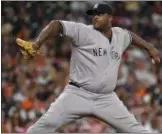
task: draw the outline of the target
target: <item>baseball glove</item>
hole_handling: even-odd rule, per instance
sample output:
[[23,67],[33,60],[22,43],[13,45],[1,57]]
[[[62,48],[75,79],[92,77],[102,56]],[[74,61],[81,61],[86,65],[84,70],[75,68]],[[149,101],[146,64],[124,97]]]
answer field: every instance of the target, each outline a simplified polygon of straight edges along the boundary
[[30,60],[34,58],[36,56],[41,54],[39,49],[37,50],[34,49],[32,45],[33,45],[32,42],[22,40],[22,39],[17,38],[16,41],[16,42],[20,48],[22,50],[20,50],[24,58],[25,59]]

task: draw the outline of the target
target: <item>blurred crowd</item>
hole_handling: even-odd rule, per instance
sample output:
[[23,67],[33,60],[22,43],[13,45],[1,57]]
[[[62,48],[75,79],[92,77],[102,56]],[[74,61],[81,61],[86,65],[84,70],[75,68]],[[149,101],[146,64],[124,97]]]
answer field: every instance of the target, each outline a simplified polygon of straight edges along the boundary
[[[3,133],[21,133],[25,132],[27,128],[40,118],[46,111],[54,100],[60,95],[68,81],[70,55],[71,53],[71,44],[66,38],[58,37],[58,39],[54,41],[50,41],[40,49],[44,55],[36,57],[36,59],[32,61],[28,61],[24,60],[15,43],[15,36],[27,40],[33,40],[45,26],[52,20],[67,20],[81,22],[87,24],[91,24],[91,18],[85,14],[86,9],[91,8],[96,1],[90,2],[79,2],[75,1],[69,2],[58,1],[42,2],[27,1],[25,2],[17,1],[19,2],[2,1],[1,20],[1,66],[1,101],[1,129]],[[123,55],[122,62],[120,67],[117,85],[115,90],[119,97],[133,114],[139,122],[151,132],[162,132],[162,65],[158,66],[152,65],[146,51],[130,46]],[[107,2],[115,8],[114,12],[113,25],[122,27],[131,30],[155,46],[160,52],[162,55],[162,2],[154,2],[151,6],[146,2],[120,2]],[[109,132],[117,132],[112,127],[94,118],[83,118],[61,127],[56,131],[61,132],[88,132],[92,133]]]

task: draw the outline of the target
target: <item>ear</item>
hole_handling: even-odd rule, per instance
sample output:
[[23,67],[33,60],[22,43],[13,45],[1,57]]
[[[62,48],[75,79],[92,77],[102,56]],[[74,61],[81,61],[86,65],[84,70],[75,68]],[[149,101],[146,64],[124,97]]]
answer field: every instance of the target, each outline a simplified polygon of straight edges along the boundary
[[113,18],[113,16],[112,15],[109,15],[111,22]]
[[108,18],[111,22],[113,18],[113,16],[112,15],[108,15]]

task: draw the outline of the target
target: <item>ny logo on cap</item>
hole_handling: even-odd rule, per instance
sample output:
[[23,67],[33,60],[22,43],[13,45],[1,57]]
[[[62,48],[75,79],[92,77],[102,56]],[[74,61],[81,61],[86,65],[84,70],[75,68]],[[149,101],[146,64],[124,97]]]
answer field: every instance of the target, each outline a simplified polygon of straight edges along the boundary
[[94,8],[98,8],[98,5],[100,4],[95,4]]

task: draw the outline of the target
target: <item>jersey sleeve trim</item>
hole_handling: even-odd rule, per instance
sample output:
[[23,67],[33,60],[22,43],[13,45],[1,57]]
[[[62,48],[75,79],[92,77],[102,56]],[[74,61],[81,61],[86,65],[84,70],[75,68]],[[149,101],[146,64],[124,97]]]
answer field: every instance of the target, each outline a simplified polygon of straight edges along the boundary
[[59,21],[62,26],[63,30],[63,33],[61,34],[66,35],[66,29],[64,23],[61,21]]
[[129,46],[132,42],[132,36],[130,31],[128,30],[127,30],[130,38],[130,41]]

